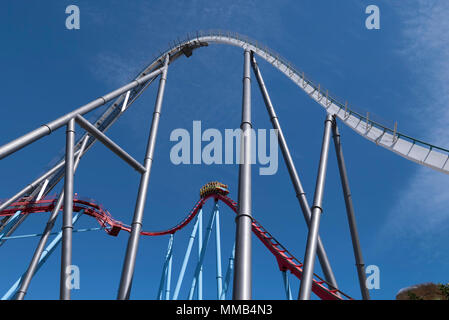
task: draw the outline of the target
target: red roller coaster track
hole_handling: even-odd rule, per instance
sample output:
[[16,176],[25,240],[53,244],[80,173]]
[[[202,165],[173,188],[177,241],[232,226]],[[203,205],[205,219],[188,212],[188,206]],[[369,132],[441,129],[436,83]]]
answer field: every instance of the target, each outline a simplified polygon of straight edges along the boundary
[[[253,218],[252,227],[252,231],[268,250],[273,254],[277,261],[281,271],[288,270],[300,280],[302,277],[302,270],[303,264],[297,259]],[[95,218],[108,234],[116,237],[121,229],[130,233],[131,227],[113,218],[111,214],[100,205],[91,200],[83,200],[76,197],[74,199],[73,211],[79,212],[83,209],[85,214]],[[220,200],[224,203],[236,213],[238,212],[237,203],[230,198],[226,196],[218,194],[212,194],[200,199],[186,217],[179,223],[175,226],[167,230],[155,232],[142,231],[140,235],[149,236],[158,236],[162,235],[173,234],[182,229],[194,218],[205,203],[209,198],[213,198],[217,201]],[[35,202],[24,199],[14,203],[4,210],[0,211],[0,217],[5,217],[10,216],[21,210],[21,214],[27,214],[41,212],[51,212],[56,205],[57,197],[54,196]],[[333,288],[324,280],[315,274],[312,285],[312,290],[320,299],[327,300],[351,300],[352,298],[340,291]]]

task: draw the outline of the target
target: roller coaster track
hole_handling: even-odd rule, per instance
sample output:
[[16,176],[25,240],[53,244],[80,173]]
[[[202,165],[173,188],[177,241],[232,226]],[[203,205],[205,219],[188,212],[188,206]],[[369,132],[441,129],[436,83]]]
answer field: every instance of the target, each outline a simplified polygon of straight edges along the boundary
[[[200,31],[194,34],[188,34],[185,40],[178,40],[172,43],[169,49],[161,53],[146,67],[139,74],[134,80],[138,80],[163,66],[163,58],[168,54],[170,55],[170,64],[183,55],[189,57],[195,49],[207,46],[211,43],[230,45],[249,49],[272,65],[286,76],[329,113],[333,114],[349,127],[365,138],[407,159],[449,175],[449,150],[433,145],[398,132],[396,128],[391,129],[385,125],[372,120],[367,116],[355,111],[347,102],[340,101],[321,85],[313,81],[308,76],[279,54],[259,42],[233,32],[221,31]],[[105,110],[92,124],[102,132],[106,132],[152,83],[157,76],[138,85],[127,94],[123,94],[111,102]],[[64,174],[63,159],[58,163],[59,167],[50,177],[47,189],[49,192],[62,178]],[[89,150],[96,140],[86,133],[76,142],[76,149],[80,149],[85,137],[88,139],[84,153]],[[37,186],[33,186],[33,190],[26,194],[31,194]],[[123,108],[124,101],[128,107]],[[49,130],[48,135],[53,131]]]
[[[276,259],[281,271],[288,270],[301,281],[303,264],[297,259],[258,222],[253,218],[252,226],[252,230],[255,235],[273,255]],[[100,225],[109,235],[116,236],[121,230],[131,232],[131,227],[119,221],[114,219],[108,211],[91,199],[87,200],[74,198],[73,212],[79,212],[84,210],[84,214],[95,218]],[[211,198],[222,201],[224,203],[237,214],[238,210],[237,203],[230,198],[226,196],[218,194],[212,194],[200,199],[186,217],[179,223],[175,226],[167,230],[154,232],[142,231],[141,236],[159,236],[173,234],[187,226],[193,220],[207,200]],[[22,200],[14,203],[10,206],[0,212],[0,217],[5,217],[12,216],[15,212],[20,211],[24,215],[35,213],[51,212],[56,205],[57,197],[52,196],[36,202]],[[339,290],[333,289],[327,282],[317,275],[315,273],[311,290],[321,299],[326,300],[346,300],[351,298]]]
[[[250,61],[246,57],[253,54],[262,58],[290,79],[313,100],[326,110],[328,119],[335,117],[366,139],[379,145],[409,160],[447,174],[449,173],[449,150],[416,139],[398,132],[396,124],[392,129],[357,111],[347,103],[338,99],[320,84],[315,82],[277,53],[258,42],[236,33],[217,31],[208,31],[187,35],[187,39],[176,41],[166,50],[152,60],[131,82],[72,111],[0,147],[0,160],[60,128],[66,125],[74,125],[75,121],[87,131],[76,142],[74,149],[72,142],[66,143],[79,159],[99,140],[106,144],[145,177],[147,184],[151,165],[147,169],[103,135],[131,106],[160,74],[164,86],[160,83],[161,95],[157,97],[155,108],[161,106],[166,73],[169,65],[182,56],[190,57],[195,50],[215,43],[236,46],[245,50],[245,66],[250,66]],[[0,223],[0,231],[7,222],[8,217],[22,211],[21,219],[13,220],[14,224],[6,234],[8,236],[27,217],[26,213],[47,211],[56,206],[54,199],[45,198],[63,178],[67,169],[63,158],[47,172],[0,205],[0,216],[5,216]],[[137,230],[134,226],[141,226],[140,220],[143,216],[143,206],[136,206],[135,216],[137,220],[133,222],[133,228],[113,219],[109,213],[94,203],[75,198],[74,210],[83,211],[98,221],[110,235],[116,235],[122,230],[129,232]],[[300,279],[302,275],[302,264],[297,260],[253,219],[252,228],[256,235],[276,257],[281,270],[289,270]],[[130,237],[133,243],[125,260],[126,274],[121,280],[119,299],[125,299],[129,295],[134,259],[139,237]],[[322,299],[336,299],[349,298],[342,293],[334,290],[315,275],[312,286],[313,291]],[[207,198],[200,200],[190,214],[176,226],[166,231],[154,232],[142,232],[142,235],[154,236],[174,233],[188,224]],[[104,105],[106,106],[103,113],[91,124],[82,116]],[[298,183],[294,183],[296,192],[302,196],[301,206],[307,220],[309,206]],[[226,197],[218,196],[218,198],[236,211],[236,204]],[[151,123],[156,123],[156,129],[149,134],[155,139],[149,141],[154,148],[159,117]],[[311,273],[305,269],[303,282],[309,282]],[[146,197],[145,188],[139,188],[139,196]],[[70,296],[66,289],[63,299]],[[330,272],[326,272],[327,279],[331,279]],[[43,200],[31,202],[36,197]],[[290,164],[295,172],[294,165]],[[73,191],[68,189],[67,194]]]
[[401,133],[397,132],[397,128],[392,129],[380,123],[369,119],[369,115],[363,115],[350,108],[346,102],[339,101],[319,84],[314,82],[291,63],[274,51],[263,45],[259,42],[233,32],[221,31],[210,31],[206,32],[199,32],[193,35],[187,35],[187,40],[175,42],[172,47],[162,54],[139,75],[139,77],[159,67],[164,56],[168,54],[176,58],[182,54],[190,55],[193,49],[206,46],[210,43],[217,43],[235,46],[250,50],[271,64],[290,79],[310,97],[325,109],[328,113],[333,114],[349,127],[365,138],[407,159],[447,174],[449,174],[449,150],[419,140]]

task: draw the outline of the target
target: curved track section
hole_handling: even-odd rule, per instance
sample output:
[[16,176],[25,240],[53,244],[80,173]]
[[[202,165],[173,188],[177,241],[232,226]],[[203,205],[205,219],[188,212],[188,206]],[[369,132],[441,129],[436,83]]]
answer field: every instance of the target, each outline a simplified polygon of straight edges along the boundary
[[[288,270],[300,280],[302,279],[303,264],[297,259],[284,247],[259,223],[253,218],[252,226],[252,230],[255,235],[274,256],[278,263],[280,270],[284,271]],[[91,199],[88,200],[76,198],[74,200],[73,211],[78,212],[84,210],[84,214],[88,215],[96,219],[100,226],[104,228],[107,233],[116,237],[121,230],[130,232],[131,228],[119,221],[114,219],[108,211]],[[187,226],[197,214],[208,199],[213,198],[223,202],[237,214],[238,210],[237,203],[230,198],[226,196],[218,194],[211,194],[206,197],[200,199],[186,217],[179,223],[175,226],[167,230],[154,232],[142,231],[140,235],[149,236],[158,236],[162,235],[173,234]],[[51,212],[56,205],[57,197],[51,197],[35,202],[28,201],[25,199],[15,203],[0,212],[0,217],[10,216],[20,210],[23,215],[32,213],[45,212]],[[312,290],[320,299],[327,300],[350,300],[351,298],[342,292],[331,287],[327,282],[317,275],[315,273],[312,285]]]
[[170,63],[182,55],[190,56],[194,49],[206,46],[210,43],[217,43],[235,46],[250,50],[271,64],[291,80],[329,113],[334,115],[349,127],[365,138],[407,159],[447,174],[449,174],[449,150],[427,143],[400,133],[379,123],[369,119],[369,116],[362,115],[348,107],[347,103],[343,103],[330,95],[321,85],[313,82],[289,62],[272,50],[258,42],[233,32],[211,31],[207,32],[199,32],[193,35],[187,35],[187,40],[175,42],[172,47],[163,53],[140,74],[138,78],[156,69],[161,65],[163,57],[167,54],[171,55]]
[[[250,49],[283,73],[307,94],[330,113],[335,114],[342,122],[367,139],[407,159],[434,169],[449,175],[449,150],[441,148],[400,133],[374,121],[368,119],[363,115],[354,111],[345,103],[340,102],[319,84],[315,83],[291,63],[272,50],[258,42],[236,33],[219,31],[210,31],[188,34],[186,40],[174,42],[169,49],[159,55],[133,79],[138,79],[161,67],[166,54],[170,54],[170,64],[183,55],[188,57],[198,48],[207,46],[211,43],[218,43]],[[151,84],[157,78],[155,77],[131,90],[129,96],[123,94],[108,104],[105,111],[92,124],[102,132],[106,132],[118,119],[140,96]],[[63,158],[58,163],[60,168],[54,173],[50,175],[48,185],[44,195],[48,194],[58,183],[64,175]],[[85,151],[86,152],[92,147],[96,140],[89,136]],[[87,134],[85,134],[77,141],[75,150],[79,150]],[[32,195],[42,184],[38,184],[31,187],[34,187],[24,195]],[[128,100],[127,107],[123,108],[124,100]]]

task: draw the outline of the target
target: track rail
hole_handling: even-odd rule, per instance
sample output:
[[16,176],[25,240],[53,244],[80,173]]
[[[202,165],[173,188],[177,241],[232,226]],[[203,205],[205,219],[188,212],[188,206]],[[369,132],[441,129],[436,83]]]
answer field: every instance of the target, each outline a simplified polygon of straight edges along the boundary
[[[249,49],[275,67],[292,81],[311,98],[330,113],[335,115],[344,123],[365,138],[407,159],[449,175],[449,150],[425,142],[399,132],[383,124],[372,120],[368,116],[354,110],[352,106],[338,98],[297,68],[293,64],[271,49],[259,42],[234,32],[215,30],[205,32],[201,31],[187,35],[185,39],[174,41],[168,49],[153,58],[152,62],[147,65],[134,79],[139,79],[162,66],[165,55],[170,54],[170,64],[183,55],[190,56],[194,50],[207,46],[211,43],[225,44]],[[103,132],[107,131],[118,119],[133,104],[155,79],[155,77],[131,90],[127,108],[122,111],[122,105],[125,99],[126,93],[120,96],[108,104],[107,108],[93,123],[96,128]],[[46,194],[51,191],[62,178],[64,174],[64,166],[50,176]],[[96,140],[90,136],[86,147],[86,151],[90,149]],[[76,151],[80,148],[86,133],[76,142]],[[26,194],[31,194],[39,185]]]
[[[252,226],[252,230],[255,235],[274,256],[278,263],[280,270],[284,271],[288,270],[299,279],[302,280],[303,264],[296,258],[257,221],[253,219]],[[109,235],[116,236],[121,230],[131,232],[131,227],[113,218],[111,214],[101,205],[90,199],[82,199],[74,197],[73,212],[79,212],[84,209],[84,214],[95,218],[100,225]],[[173,234],[187,226],[194,218],[205,203],[211,198],[222,201],[224,203],[237,214],[238,210],[237,203],[230,198],[226,196],[218,194],[210,194],[197,202],[192,209],[183,220],[173,227],[163,231],[150,232],[142,230],[141,235],[146,236],[157,236]],[[5,217],[10,216],[19,211],[24,215],[35,213],[51,212],[54,208],[57,200],[57,196],[51,196],[36,202],[25,200],[21,200],[12,204],[7,208],[0,212],[0,217]],[[315,273],[312,285],[312,291],[320,298],[324,300],[351,300],[350,297],[339,290],[335,289]]]
[[[251,50],[276,68],[285,75],[329,113],[333,114],[348,126],[365,138],[407,159],[447,174],[449,174],[449,150],[419,140],[401,133],[385,125],[370,119],[366,116],[356,111],[349,105],[338,99],[322,86],[312,80],[282,56],[259,42],[233,32],[223,31],[200,31],[193,34],[188,34],[185,40],[179,40],[172,43],[170,47],[152,60],[134,79],[140,79],[151,72],[163,66],[163,60],[166,55],[170,55],[170,64],[182,56],[190,56],[194,50],[207,46],[212,43],[231,45]],[[97,129],[103,132],[107,131],[118,119],[140,96],[151,84],[155,77],[130,90],[130,95],[124,94],[109,103],[106,109],[96,120],[93,124]],[[64,158],[58,162],[60,168],[48,177],[49,182],[44,193],[45,196],[57,185],[64,175]],[[43,184],[40,183],[35,185],[29,184],[32,188],[23,195],[27,196],[34,194]],[[86,153],[96,141],[93,137],[89,137],[85,151]],[[77,141],[75,150],[79,150],[87,133]],[[123,109],[123,103],[126,96],[128,100],[127,108]]]
[[183,54],[188,55],[195,49],[207,46],[211,43],[225,44],[239,47],[250,50],[268,62],[290,79],[311,98],[321,106],[329,113],[334,115],[349,127],[368,140],[418,164],[423,165],[444,173],[449,174],[449,150],[420,140],[398,132],[396,128],[392,129],[385,125],[370,119],[368,114],[364,115],[356,111],[350,106],[333,95],[321,85],[313,81],[290,62],[274,51],[257,41],[237,33],[226,31],[201,31],[194,34],[188,34],[184,41],[174,42],[171,47],[155,59],[138,77],[145,75],[159,67],[164,56],[169,53],[172,58],[171,62]]

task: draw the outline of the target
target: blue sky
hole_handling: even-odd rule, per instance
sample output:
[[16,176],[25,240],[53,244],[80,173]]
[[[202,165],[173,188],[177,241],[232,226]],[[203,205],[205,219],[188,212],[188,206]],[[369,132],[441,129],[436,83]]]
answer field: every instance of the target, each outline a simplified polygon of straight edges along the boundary
[[[0,144],[5,143],[126,83],[173,41],[197,30],[224,29],[247,35],[274,49],[336,95],[390,125],[398,120],[399,131],[443,147],[449,147],[448,120],[449,40],[448,3],[441,1],[431,3],[423,0],[403,1],[309,1],[230,1],[226,3],[215,1],[58,1],[34,2],[3,1],[0,5],[1,69],[0,86],[2,94]],[[372,299],[393,299],[401,288],[424,282],[448,282],[447,268],[449,257],[446,251],[449,195],[445,191],[449,184],[447,176],[406,160],[366,140],[347,128],[340,126],[365,262],[380,267],[380,290],[371,290]],[[190,59],[182,58],[170,67],[144,221],[144,230],[160,230],[174,225],[185,216],[198,199],[199,188],[208,181],[219,180],[229,185],[232,199],[237,200],[238,165],[173,165],[170,161],[170,132],[177,128],[192,129],[192,120],[201,120],[203,128],[238,128],[241,120],[241,86],[243,57],[241,49],[217,45],[195,51]],[[273,67],[259,59],[259,63],[308,197],[312,203],[325,112]],[[96,199],[118,219],[130,224],[138,185],[139,176],[102,145],[96,144],[81,162],[75,180],[75,189],[80,195]],[[307,231],[284,164],[280,161],[278,173],[272,176],[259,176],[255,165],[253,173],[253,215],[301,261],[304,254]],[[81,269],[81,289],[72,292],[73,299],[112,299],[116,297],[128,234],[124,232],[113,238],[101,232],[74,234],[73,262]],[[344,292],[355,298],[360,298],[354,261],[333,147],[330,154],[321,228],[320,232],[339,285]],[[65,138],[63,129],[3,160],[0,167],[0,199],[9,197],[40,174],[62,155]],[[153,85],[120,119],[107,134],[137,159],[143,159],[157,88]],[[156,295],[168,238],[141,238],[131,299],[153,299]],[[282,280],[275,260],[257,240],[253,237],[253,298],[258,299],[284,299]],[[7,241],[0,249],[2,257],[0,291],[4,293],[25,269],[37,244],[37,238]],[[34,278],[27,299],[58,299],[60,248]],[[223,261],[227,261],[234,239],[234,220],[229,209],[223,208],[221,216]],[[253,122],[256,128],[271,128],[258,88],[252,85]],[[210,249],[205,264],[205,298],[215,299],[215,257]],[[175,236],[174,280],[178,275],[190,227]],[[35,214],[16,231],[16,235],[43,231],[47,214]],[[365,8],[374,2],[381,10],[381,30],[367,30]],[[81,13],[81,30],[67,30],[65,8],[71,4],[79,5]],[[180,295],[186,297],[194,264],[192,260]],[[94,220],[83,216],[77,227],[97,226]],[[297,280],[291,278],[295,297],[299,286]],[[87,115],[92,121],[102,110]]]

